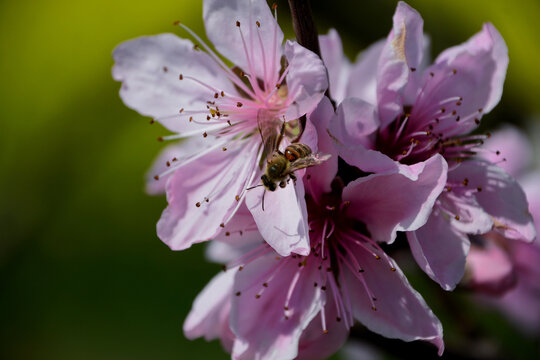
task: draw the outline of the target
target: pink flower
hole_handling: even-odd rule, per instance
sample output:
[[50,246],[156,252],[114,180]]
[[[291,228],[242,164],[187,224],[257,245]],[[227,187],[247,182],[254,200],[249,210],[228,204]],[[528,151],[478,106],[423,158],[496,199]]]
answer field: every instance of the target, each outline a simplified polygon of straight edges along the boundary
[[[160,172],[155,176],[161,184],[149,185],[149,190],[154,193],[166,188],[168,204],[157,226],[158,236],[174,250],[181,250],[214,237],[231,218],[242,203],[248,187],[258,180],[261,174],[263,149],[259,132],[278,131],[283,121],[294,120],[314,109],[327,88],[326,70],[318,56],[290,40],[282,47],[283,35],[266,2],[262,0],[205,0],[203,9],[207,35],[219,53],[235,64],[234,68],[227,67],[221,57],[184,25],[179,24],[198,42],[196,46],[189,40],[170,34],[142,37],[125,42],[116,48],[113,55],[116,63],[113,69],[113,77],[122,83],[120,94],[126,104],[140,113],[154,118],[175,134],[162,138],[166,140],[185,138],[189,139],[166,150],[155,167]],[[290,231],[289,225],[297,228],[303,224],[303,197],[296,198],[292,185],[287,191],[288,223],[276,226],[283,231]],[[283,255],[288,255],[291,251],[303,253],[309,251],[307,235],[296,232],[279,244],[269,242]],[[267,197],[270,204],[285,194]],[[280,65],[287,62],[285,69]]]
[[[401,1],[393,18],[393,28],[383,46],[374,45],[355,67],[358,74],[376,74],[375,81],[368,80],[362,89],[362,79],[350,73],[346,94],[361,99],[343,101],[344,121],[332,124],[330,130],[340,144],[339,154],[348,163],[366,171],[378,172],[386,166],[379,151],[405,166],[422,162],[437,154],[443,155],[449,167],[447,186],[437,200],[427,224],[418,230],[407,234],[413,255],[423,270],[446,290],[452,290],[464,274],[466,256],[470,246],[469,235],[486,233],[493,228],[508,238],[531,241],[535,236],[532,220],[527,211],[527,201],[519,185],[501,168],[487,161],[476,158],[487,135],[468,135],[480,122],[482,115],[492,110],[500,99],[508,62],[507,49],[503,39],[491,24],[484,24],[482,31],[463,44],[446,50],[440,54],[432,65],[427,65],[422,19],[416,11]],[[363,168],[361,162],[366,158],[372,158],[369,164],[377,163],[377,167]],[[322,51],[325,60],[332,57],[335,39],[333,47]],[[331,88],[333,72],[329,69]]]
[[[346,185],[336,176],[338,161],[335,155],[328,161],[318,167],[308,169],[305,180],[311,251],[307,256],[296,255],[280,257],[265,243],[257,232],[257,228],[247,209],[242,209],[225,228],[225,232],[212,243],[212,248],[219,246],[219,251],[211,251],[212,257],[222,253],[229,262],[225,273],[218,275],[198,297],[184,325],[186,336],[192,338],[204,335],[207,339],[220,337],[235,358],[287,359],[298,358],[325,358],[335,352],[346,340],[350,328],[357,320],[373,331],[388,337],[410,341],[422,339],[434,343],[439,349],[439,354],[443,352],[442,327],[421,296],[410,285],[398,266],[379,246],[378,242],[390,242],[399,231],[415,230],[426,221],[425,207],[430,208],[445,182],[446,165],[441,156],[432,157],[428,161],[408,167],[396,167],[383,173],[373,174],[353,181]],[[328,99],[324,99],[310,118],[317,130],[319,150],[336,155],[332,140],[325,130],[334,112]],[[259,208],[261,204],[247,202],[247,206]],[[224,252],[221,242],[232,248]],[[219,324],[211,323],[219,319]]]
[[[540,270],[537,265],[540,261],[540,247],[537,241],[531,244],[504,238],[495,232],[490,232],[484,236],[473,238],[473,244],[467,260],[467,270],[464,284],[484,295],[499,295],[499,297],[483,297],[482,300],[501,310],[524,332],[535,333],[540,333]],[[529,210],[536,222],[536,232],[540,231],[540,171],[526,174],[526,170],[530,166],[532,153],[529,141],[525,135],[515,128],[507,126],[495,133],[486,143],[486,147],[494,151],[484,153],[484,157],[496,160],[505,159],[501,164],[513,175],[517,177],[525,192],[529,203]]]

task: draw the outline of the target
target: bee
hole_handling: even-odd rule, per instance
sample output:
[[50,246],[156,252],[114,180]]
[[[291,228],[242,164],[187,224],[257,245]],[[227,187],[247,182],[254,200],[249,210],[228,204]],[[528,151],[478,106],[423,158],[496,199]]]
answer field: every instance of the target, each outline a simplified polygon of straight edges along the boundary
[[262,183],[247,190],[260,186],[264,186],[265,190],[262,200],[262,208],[264,212],[264,196],[267,190],[273,193],[278,187],[285,188],[291,179],[295,183],[297,179],[293,172],[301,169],[318,165],[329,159],[331,155],[327,154],[319,153],[314,154],[309,146],[305,144],[296,142],[287,146],[284,151],[280,151],[279,146],[284,136],[285,126],[285,121],[283,121],[279,134],[277,134],[276,126],[263,128],[259,117],[259,129],[263,142],[263,154],[261,160],[267,158],[265,171],[261,178]]

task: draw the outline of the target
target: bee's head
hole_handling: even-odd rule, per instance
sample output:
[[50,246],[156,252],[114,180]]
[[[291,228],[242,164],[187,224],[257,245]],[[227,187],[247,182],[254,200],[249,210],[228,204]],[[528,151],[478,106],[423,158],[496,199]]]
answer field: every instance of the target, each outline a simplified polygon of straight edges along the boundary
[[261,179],[265,188],[272,192],[276,190],[277,186],[275,182],[271,181],[266,174],[265,174],[261,176]]

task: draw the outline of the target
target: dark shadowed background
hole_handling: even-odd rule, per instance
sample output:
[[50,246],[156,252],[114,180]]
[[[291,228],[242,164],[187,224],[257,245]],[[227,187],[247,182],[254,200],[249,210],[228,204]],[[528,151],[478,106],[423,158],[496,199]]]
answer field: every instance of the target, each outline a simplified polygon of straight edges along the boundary
[[[186,36],[172,21],[180,20],[199,34],[204,34],[201,1],[171,0],[136,1],[118,0],[69,1],[65,0],[11,0],[0,3],[0,359],[160,359],[227,358],[218,342],[188,341],[183,337],[182,324],[195,296],[220,267],[204,261],[202,244],[184,252],[171,252],[155,235],[155,225],[166,203],[164,197],[151,197],[144,193],[144,175],[163,144],[155,141],[166,130],[124,106],[118,95],[119,84],[111,79],[112,49],[121,42],[142,35],[172,32]],[[508,43],[510,64],[502,103],[483,120],[488,128],[505,121],[523,126],[540,114],[540,57],[539,26],[540,4],[538,0],[467,0],[444,1],[412,0],[408,3],[419,10],[425,21],[425,29],[432,37],[433,56],[446,47],[462,42],[479,30],[484,21],[492,21]],[[316,24],[322,34],[334,26],[344,38],[346,51],[351,59],[371,42],[387,35],[397,1],[384,0],[356,1],[313,1]],[[456,299],[470,322],[478,322],[512,357],[525,359],[540,351],[539,341],[521,336],[498,315],[472,307],[459,294],[446,294]],[[460,337],[452,334],[455,317],[426,289],[426,299],[443,321],[448,341]],[[289,38],[293,37],[286,1],[278,1],[280,23]],[[412,275],[413,284],[421,291],[427,280],[423,274]]]

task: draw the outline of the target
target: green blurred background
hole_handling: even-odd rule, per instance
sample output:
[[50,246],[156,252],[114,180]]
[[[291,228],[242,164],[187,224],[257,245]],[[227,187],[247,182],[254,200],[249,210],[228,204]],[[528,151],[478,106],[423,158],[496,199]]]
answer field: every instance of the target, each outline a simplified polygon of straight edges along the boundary
[[[201,1],[174,0],[124,1],[11,0],[0,3],[0,359],[164,359],[227,358],[218,342],[188,341],[182,336],[182,324],[194,298],[219,267],[204,262],[202,244],[184,252],[172,252],[155,236],[155,224],[166,204],[164,197],[152,197],[144,194],[144,175],[162,145],[155,139],[166,132],[158,125],[148,125],[148,120],[125,107],[118,96],[119,85],[110,76],[112,49],[123,41],[142,35],[172,32],[187,36],[171,23],[178,19],[200,34],[204,34]],[[522,125],[540,112],[539,22],[540,4],[538,0],[504,1],[440,1],[420,0],[408,2],[424,16],[426,31],[432,36],[433,56],[448,46],[460,43],[479,30],[483,21],[491,21],[500,30],[510,49],[510,65],[502,103],[484,119],[495,127],[498,122],[507,121]],[[321,33],[334,26],[342,34],[349,57],[388,33],[396,1],[313,1],[316,22]],[[286,2],[280,0],[279,14],[281,25],[289,37],[293,37]],[[534,349],[536,342],[511,336],[508,349]],[[512,331],[501,319],[496,322],[504,330],[494,335],[504,341]],[[528,350],[519,356],[526,358]]]

